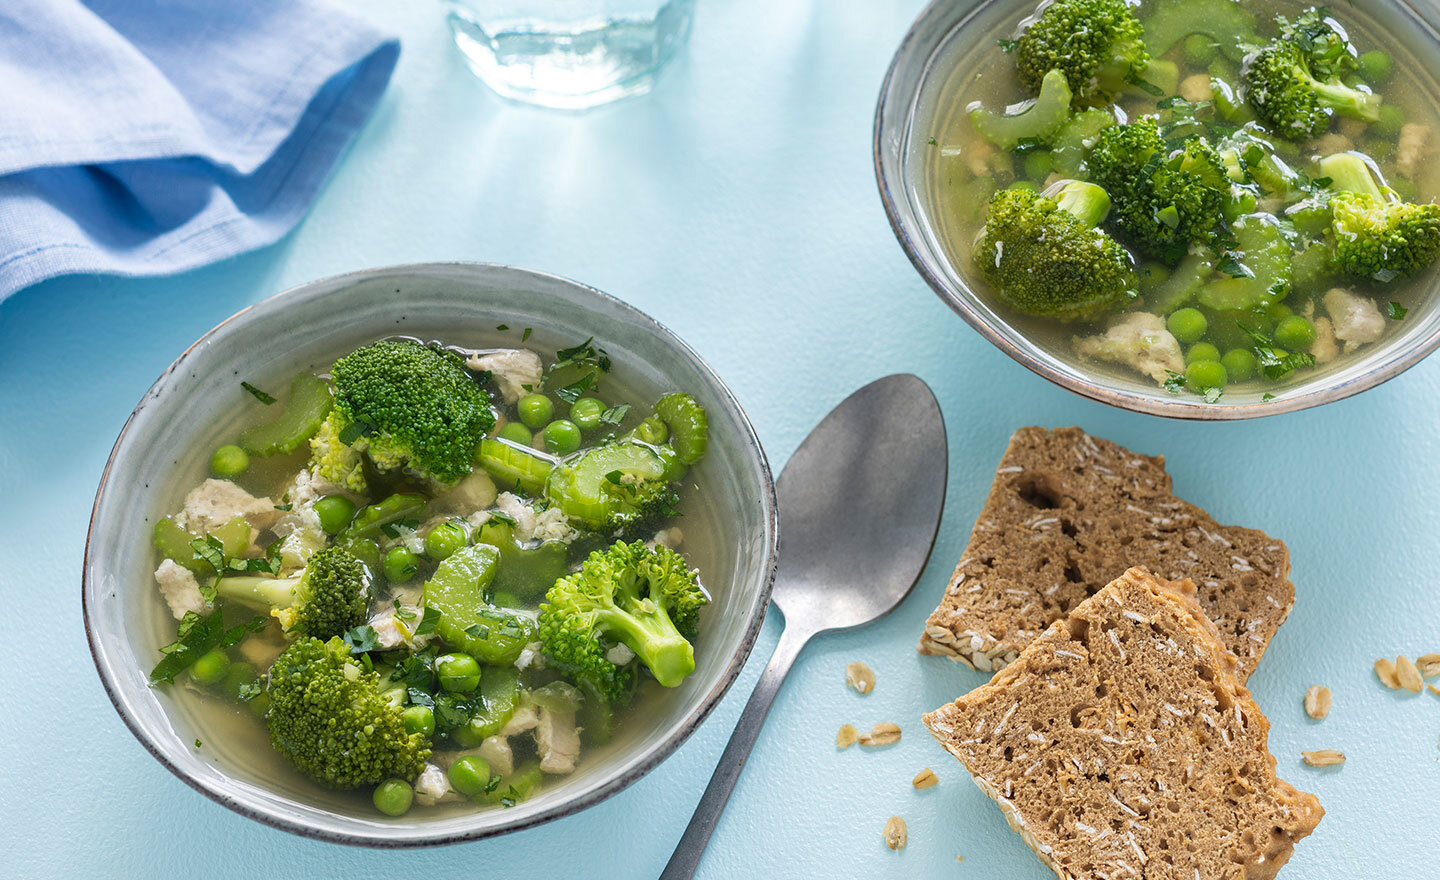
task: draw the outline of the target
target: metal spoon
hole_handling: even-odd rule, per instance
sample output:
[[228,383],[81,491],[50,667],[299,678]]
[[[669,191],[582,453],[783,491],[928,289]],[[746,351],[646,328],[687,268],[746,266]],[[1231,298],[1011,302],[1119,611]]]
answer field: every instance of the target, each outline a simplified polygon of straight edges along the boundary
[[938,532],[946,489],[948,464],[945,425],[934,395],[922,380],[910,374],[885,376],[855,392],[827,415],[789,460],[777,484],[781,524],[780,553],[772,600],[785,617],[785,628],[771,660],[763,672],[691,820],[660,879],[683,880],[692,877],[779,688],[803,646],[818,633],[860,627],[888,613],[908,595],[924,569]]

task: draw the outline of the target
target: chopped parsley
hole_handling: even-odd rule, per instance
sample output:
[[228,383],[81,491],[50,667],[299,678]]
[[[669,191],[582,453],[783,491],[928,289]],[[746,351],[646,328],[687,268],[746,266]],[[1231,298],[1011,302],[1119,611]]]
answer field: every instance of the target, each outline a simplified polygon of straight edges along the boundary
[[499,332],[504,332],[510,329],[508,325],[504,324],[499,324],[501,325],[497,325],[495,329]]
[[249,634],[263,630],[267,624],[267,618],[258,615],[243,623],[225,628],[221,610],[217,608],[208,615],[202,616],[194,612],[187,612],[180,622],[176,641],[159,649],[164,656],[150,673],[150,683],[173,682],[175,676],[189,668],[199,658],[213,649],[225,649],[236,645]]
[[1406,308],[1401,306],[1398,302],[1390,301],[1387,307],[1387,316],[1393,320],[1402,320],[1408,312]]
[[248,392],[263,404],[268,405],[274,404],[277,400],[275,397],[260,389],[247,381],[241,381],[242,388]]
[[372,626],[363,623],[346,631],[343,635],[343,641],[349,648],[352,654],[359,654],[377,650],[379,646],[378,635]]
[[521,341],[524,342],[528,340],[533,332],[532,328],[527,327],[522,331]]
[[441,614],[437,608],[430,607],[426,607],[420,622],[415,631],[415,635],[424,635],[433,632],[438,624]]
[[628,413],[630,406],[629,404],[619,404],[605,409],[601,414],[599,418],[600,423],[618,427]]
[[1185,376],[1183,374],[1167,370],[1166,372],[1167,376],[1163,384],[1168,393],[1177,394],[1184,389],[1186,382]]

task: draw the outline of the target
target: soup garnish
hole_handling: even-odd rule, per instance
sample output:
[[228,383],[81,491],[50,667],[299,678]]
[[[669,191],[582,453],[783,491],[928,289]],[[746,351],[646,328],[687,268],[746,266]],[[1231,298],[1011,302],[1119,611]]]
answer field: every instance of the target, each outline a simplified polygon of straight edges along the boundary
[[[708,597],[696,572],[678,552],[679,483],[705,454],[708,430],[704,408],[683,391],[663,395],[645,418],[629,403],[600,398],[611,362],[593,340],[559,352],[549,368],[529,349],[497,349],[461,356],[439,345],[387,338],[336,359],[326,375],[301,372],[271,419],[256,419],[211,456],[211,476],[187,493],[182,510],[156,523],[159,591],[179,627],[151,676],[153,683],[240,707],[264,722],[271,746],[303,774],[326,788],[370,790],[375,809],[392,816],[441,802],[513,805],[552,777],[573,773],[585,747],[608,740],[620,709],[645,699],[641,683],[678,688],[695,669],[694,644]],[[245,382],[257,413],[278,401]]]
[[996,87],[1010,81],[1024,98],[1000,111],[971,100],[963,126],[940,118],[935,146],[943,229],[954,252],[969,258],[997,300],[1026,318],[1019,325],[1086,360],[1111,362],[1147,376],[1174,393],[1196,393],[1213,402],[1229,386],[1275,387],[1382,338],[1420,297],[1440,250],[1440,207],[1420,197],[1433,129],[1384,97],[1397,72],[1393,57],[1378,49],[1362,52],[1330,10],[1309,7],[1257,21],[1248,8],[1230,0],[1057,0],[1040,8],[958,87],[979,90],[986,101],[1007,99]]

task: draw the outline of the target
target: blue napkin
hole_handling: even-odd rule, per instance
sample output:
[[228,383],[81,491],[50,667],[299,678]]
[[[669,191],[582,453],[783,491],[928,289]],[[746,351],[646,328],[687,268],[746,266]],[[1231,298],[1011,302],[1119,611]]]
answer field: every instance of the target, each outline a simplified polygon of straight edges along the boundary
[[0,299],[43,279],[70,273],[153,275],[182,271],[272,243],[296,225],[384,90],[398,58],[399,43],[327,0],[5,0],[0,5]]

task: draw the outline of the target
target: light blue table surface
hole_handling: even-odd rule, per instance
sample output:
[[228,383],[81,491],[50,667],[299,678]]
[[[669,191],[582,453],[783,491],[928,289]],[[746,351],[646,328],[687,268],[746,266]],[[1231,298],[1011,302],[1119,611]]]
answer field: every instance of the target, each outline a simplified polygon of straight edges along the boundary
[[[1376,656],[1440,651],[1440,519],[1435,498],[1440,479],[1440,359],[1433,358],[1388,385],[1319,410],[1243,424],[1182,424],[1108,409],[1048,385],[981,340],[921,283],[891,235],[874,189],[869,130],[879,80],[920,0],[711,0],[700,4],[693,40],[650,97],[576,117],[505,105],[472,80],[451,48],[439,8],[425,2],[353,1],[403,36],[405,54],[382,106],[300,230],[276,247],[175,279],[128,281],[87,277],[48,283],[0,304],[0,594],[7,644],[0,710],[0,869],[18,877],[654,877],[680,834],[782,625],[773,612],[736,687],[700,731],[653,774],[579,816],[496,840],[427,851],[376,852],[311,842],[245,820],[195,793],[150,758],[117,719],[94,674],[80,618],[79,577],[86,522],[102,464],[128,412],[162,369],[195,338],[239,308],[300,282],[356,268],[423,260],[494,260],[576,277],[626,299],[666,323],[705,355],[745,404],[778,471],[811,426],[855,386],[893,371],[914,371],[934,387],[949,423],[951,463],[947,516],[930,570],[899,612],[867,630],[823,638],[808,647],[780,696],[711,845],[700,876],[993,878],[1039,880],[1050,876],[918,722],[920,714],[983,682],[981,676],[913,648],[962,548],[1007,437],[1017,425],[1077,425],[1143,452],[1166,454],[1178,490],[1223,521],[1263,527],[1290,544],[1299,601],[1250,684],[1273,725],[1270,742],[1284,777],[1319,796],[1329,813],[1282,877],[1423,879],[1440,876],[1434,830],[1440,827],[1440,697],[1397,695],[1378,686],[1370,666]],[[897,721],[905,738],[891,749],[835,751],[836,727]],[[1334,689],[1334,712],[1322,723],[1303,716],[1301,695],[1316,682]],[[859,658],[877,670],[877,691],[862,698],[844,687],[844,664]],[[881,824],[893,813],[909,821],[909,846],[897,855],[881,845]],[[1350,756],[1344,768],[1305,768],[1300,751],[1336,747]],[[940,786],[916,793],[909,779],[927,765],[939,774]]]

